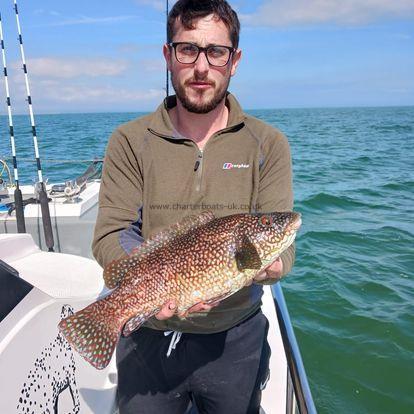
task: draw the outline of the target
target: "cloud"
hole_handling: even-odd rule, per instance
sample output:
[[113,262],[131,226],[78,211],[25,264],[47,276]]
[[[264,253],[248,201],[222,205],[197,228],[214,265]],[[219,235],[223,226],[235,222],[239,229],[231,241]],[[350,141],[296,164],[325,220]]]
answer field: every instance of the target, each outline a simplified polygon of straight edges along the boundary
[[[128,62],[124,60],[117,60],[105,58],[85,58],[69,57],[65,58],[47,57],[29,59],[27,65],[30,77],[31,75],[44,78],[56,78],[65,79],[81,77],[92,77],[94,78],[102,76],[116,76],[126,71],[129,66]],[[13,67],[21,67],[20,63],[13,63]]]
[[161,0],[136,0],[136,3],[138,3],[138,5],[149,6],[151,6],[157,10],[162,11],[166,9],[166,2],[165,2]]
[[155,99],[162,99],[166,93],[161,89],[136,90],[102,85],[96,86],[89,86],[64,84],[56,81],[41,81],[36,87],[42,91],[43,99],[51,100],[56,102],[77,103],[101,103],[103,100],[106,104],[111,103],[129,102],[132,103],[151,101]]
[[166,70],[166,65],[165,61],[161,58],[159,59],[144,59],[139,62],[139,68],[144,70],[148,72],[159,72],[165,70]]
[[410,0],[395,0],[393,1],[385,0],[275,0],[265,0],[254,13],[250,14],[240,15],[241,19],[245,24],[252,25],[262,25],[275,27],[302,26],[314,25],[332,23],[342,25],[359,25],[385,19],[400,18],[414,18],[414,1]]
[[[154,8],[159,11],[165,11],[166,9],[166,1],[160,0],[135,0],[135,1],[138,5],[149,6],[153,7]],[[170,0],[169,3],[169,7],[171,10],[171,8],[175,2],[174,0]]]
[[130,54],[137,54],[142,48],[141,44],[135,43],[124,43],[118,45],[118,49],[121,53]]
[[35,9],[33,13],[36,15],[49,16],[55,16],[53,17],[60,16],[58,17],[62,16],[62,14],[56,11],[52,10],[39,9]]
[[[31,95],[34,99],[36,112],[45,113],[61,112],[113,110],[114,107],[120,110],[144,110],[155,107],[165,96],[165,91],[160,86],[136,82],[135,86],[124,85],[125,78],[132,75],[128,74],[129,63],[121,60],[111,60],[100,58],[74,58],[70,60],[54,57],[46,57],[28,60],[28,68],[31,90]],[[14,71],[10,79],[13,110],[17,113],[25,113],[27,106],[25,99],[27,95],[23,71]],[[157,60],[151,61],[147,60],[141,64],[149,71],[160,64]],[[20,68],[20,62],[14,62],[13,67]]]
[[127,20],[138,18],[138,16],[132,15],[123,15],[119,16],[97,17],[79,16],[78,18],[65,20],[58,22],[47,24],[43,26],[59,26],[80,25],[110,23],[116,23],[121,22]]
[[[112,111],[116,108],[121,111],[126,110],[148,110],[156,107],[165,96],[165,90],[137,85],[137,87],[123,87],[118,85],[104,84],[93,84],[86,82],[62,79],[38,79],[31,83],[31,94],[34,99],[34,105],[35,113],[77,112],[88,111]],[[13,114],[23,113],[27,113],[27,103],[25,99],[27,96],[25,86],[22,80],[12,82],[12,102]],[[3,109],[0,114],[5,114]],[[3,86],[1,81],[0,86]]]
[[[27,62],[31,91],[36,110],[42,113],[84,111],[106,111],[115,108],[119,110],[146,110],[155,107],[164,97],[162,73],[159,69],[164,69],[161,59],[148,59],[135,61],[134,65],[138,65],[141,74],[148,75],[147,80],[143,82],[135,77],[136,68],[132,70],[132,62],[126,60],[95,57],[87,58],[74,56],[66,58],[51,56],[31,59]],[[13,109],[18,113],[24,113],[28,104],[24,100],[27,96],[25,83],[21,65],[18,61],[12,63],[13,71],[10,81]],[[150,80],[154,72],[161,72],[160,79]]]
[[408,34],[404,33],[396,33],[390,36],[393,38],[399,40],[404,40],[402,41],[411,40],[412,38],[412,36]]

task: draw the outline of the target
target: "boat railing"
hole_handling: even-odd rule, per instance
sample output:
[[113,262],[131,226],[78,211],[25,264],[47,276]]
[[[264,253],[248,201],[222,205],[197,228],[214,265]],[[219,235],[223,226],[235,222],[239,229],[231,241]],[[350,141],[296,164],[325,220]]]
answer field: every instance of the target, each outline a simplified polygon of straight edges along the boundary
[[291,322],[284,296],[279,282],[272,286],[272,293],[277,316],[287,361],[288,371],[287,396],[286,414],[316,414],[317,412],[313,400],[307,377],[300,352]]

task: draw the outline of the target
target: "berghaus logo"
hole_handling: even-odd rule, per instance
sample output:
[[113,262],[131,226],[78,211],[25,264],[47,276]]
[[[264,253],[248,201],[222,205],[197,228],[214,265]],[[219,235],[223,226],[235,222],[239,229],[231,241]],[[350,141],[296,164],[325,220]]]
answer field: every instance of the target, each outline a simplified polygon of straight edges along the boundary
[[238,164],[228,163],[224,163],[223,168],[223,170],[240,169],[246,169],[250,167],[250,165],[248,164]]

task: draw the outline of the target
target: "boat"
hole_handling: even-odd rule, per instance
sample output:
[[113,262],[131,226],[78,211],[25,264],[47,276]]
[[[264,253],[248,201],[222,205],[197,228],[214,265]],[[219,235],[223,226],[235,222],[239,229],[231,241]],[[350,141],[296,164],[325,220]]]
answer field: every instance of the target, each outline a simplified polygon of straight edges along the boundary
[[[0,413],[25,413],[28,406],[35,413],[49,412],[43,408],[48,404],[59,412],[116,414],[116,364],[114,358],[106,370],[96,371],[75,352],[58,331],[57,326],[60,319],[82,308],[109,292],[104,286],[101,267],[91,257],[90,241],[98,204],[99,180],[93,176],[84,181],[83,188],[73,198],[52,196],[62,185],[47,186],[54,234],[60,250],[54,253],[41,250],[40,246],[47,250],[40,228],[41,224],[40,209],[37,203],[27,204],[24,209],[30,233],[16,234],[15,210],[3,212],[0,237],[0,372],[13,372],[13,376],[0,376],[0,386],[3,396],[0,400]],[[271,347],[270,376],[262,395],[262,414],[316,413],[307,378],[292,326],[280,283],[264,287],[262,309],[270,324],[268,338]],[[10,188],[2,202],[2,206],[10,206],[14,202]],[[33,197],[34,188],[22,186],[23,196]],[[190,407],[188,413],[197,414],[196,408]],[[67,184],[63,189],[73,187],[76,180],[72,180],[72,185]]]

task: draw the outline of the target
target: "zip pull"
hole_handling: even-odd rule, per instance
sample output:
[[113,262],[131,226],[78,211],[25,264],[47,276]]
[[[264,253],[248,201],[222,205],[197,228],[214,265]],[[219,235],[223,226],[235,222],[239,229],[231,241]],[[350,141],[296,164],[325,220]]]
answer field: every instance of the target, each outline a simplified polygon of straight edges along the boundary
[[195,183],[196,181],[196,190],[198,193],[201,189],[201,186],[203,170],[203,150],[199,150],[198,157],[195,163],[194,168],[194,172],[196,172]]
[[198,159],[195,164],[194,168],[194,172],[196,172],[198,169],[201,163],[202,156],[203,158],[202,152],[198,155]]

